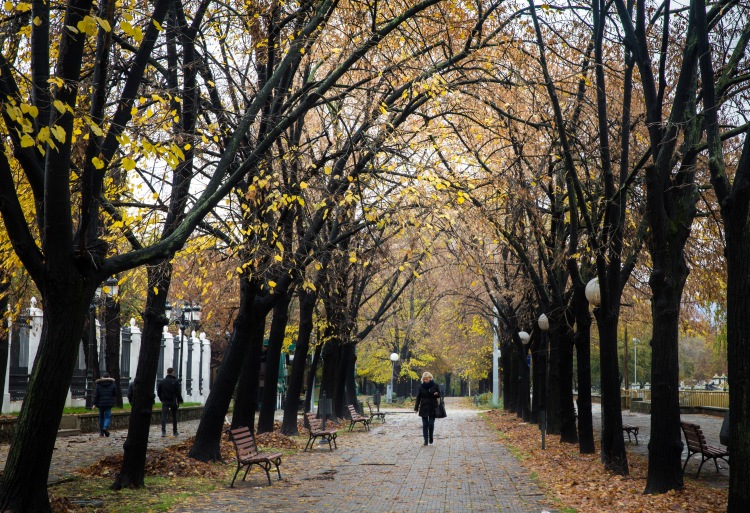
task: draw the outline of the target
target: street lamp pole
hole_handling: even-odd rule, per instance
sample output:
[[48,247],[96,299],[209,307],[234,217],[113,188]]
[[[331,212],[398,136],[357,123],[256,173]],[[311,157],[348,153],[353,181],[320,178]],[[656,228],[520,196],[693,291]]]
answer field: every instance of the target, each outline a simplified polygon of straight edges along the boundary
[[95,323],[96,306],[93,300],[89,307],[89,334],[88,347],[87,370],[87,378],[86,391],[85,406],[88,410],[93,408],[93,380],[94,376],[93,369],[93,354],[95,345],[94,341],[96,336]]
[[93,356],[96,345],[96,305],[101,295],[102,291],[101,286],[96,288],[94,297],[89,307],[89,331],[87,369],[87,381],[85,402],[85,406],[88,410],[93,408],[93,404],[94,372],[93,367],[94,365]]
[[392,363],[391,384],[387,400],[390,404],[392,402],[394,385],[395,363],[400,358],[398,354],[394,352],[390,354],[390,359]]
[[634,383],[637,387],[637,345],[640,341],[636,338],[633,338],[634,350]]

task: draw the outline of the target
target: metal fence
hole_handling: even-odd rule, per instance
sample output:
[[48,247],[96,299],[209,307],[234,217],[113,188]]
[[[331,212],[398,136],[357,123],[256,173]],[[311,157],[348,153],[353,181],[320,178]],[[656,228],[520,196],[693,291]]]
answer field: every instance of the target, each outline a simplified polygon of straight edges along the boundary
[[[679,402],[680,406],[689,407],[708,407],[729,408],[729,393],[725,391],[687,390],[681,390],[679,393]],[[629,409],[631,400],[636,399],[646,401],[651,401],[651,390],[647,389],[621,389],[621,395],[624,399],[624,407]]]

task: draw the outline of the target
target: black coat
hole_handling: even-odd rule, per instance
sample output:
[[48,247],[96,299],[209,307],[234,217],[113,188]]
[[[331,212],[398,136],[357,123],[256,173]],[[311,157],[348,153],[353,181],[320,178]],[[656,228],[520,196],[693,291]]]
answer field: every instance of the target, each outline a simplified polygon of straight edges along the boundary
[[110,409],[115,406],[116,400],[116,395],[115,380],[112,378],[101,378],[96,381],[93,404],[100,409]]
[[440,395],[439,387],[434,380],[429,382],[426,389],[421,382],[416,398],[415,407],[415,411],[419,412],[419,417],[434,417],[436,412]]
[[168,375],[160,381],[157,387],[157,394],[162,404],[172,405],[182,403],[183,401],[181,394],[180,386],[177,379],[174,375]]

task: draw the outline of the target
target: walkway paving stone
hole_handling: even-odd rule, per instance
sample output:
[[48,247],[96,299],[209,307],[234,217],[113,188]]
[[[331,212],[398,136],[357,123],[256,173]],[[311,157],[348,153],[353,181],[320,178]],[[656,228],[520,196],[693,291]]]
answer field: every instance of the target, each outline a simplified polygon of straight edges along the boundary
[[283,480],[267,486],[265,474],[256,469],[250,472],[245,482],[236,483],[234,489],[227,488],[213,494],[203,507],[192,504],[175,512],[216,513],[237,510],[252,512],[401,513],[474,512],[528,513],[554,510],[548,507],[540,489],[518,464],[515,458],[478,416],[478,411],[453,409],[448,401],[449,418],[436,421],[434,446],[423,446],[420,418],[413,412],[390,413],[385,424],[375,422],[370,432],[358,431],[339,435],[338,449],[330,452],[327,446],[317,445],[315,449],[284,460],[282,467]]

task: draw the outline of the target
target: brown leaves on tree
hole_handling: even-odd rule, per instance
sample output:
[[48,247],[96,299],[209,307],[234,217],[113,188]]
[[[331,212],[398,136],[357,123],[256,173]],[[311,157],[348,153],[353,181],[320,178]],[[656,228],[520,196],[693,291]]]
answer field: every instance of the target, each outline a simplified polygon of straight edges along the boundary
[[597,446],[597,454],[580,455],[577,444],[562,444],[556,435],[547,436],[547,450],[541,450],[541,434],[537,425],[522,423],[515,414],[497,410],[486,413],[487,421],[501,433],[502,443],[511,446],[524,468],[538,476],[538,481],[548,494],[559,500],[565,505],[582,512],[617,513],[673,512],[678,513],[708,513],[726,510],[728,490],[709,487],[706,483],[686,477],[684,490],[660,495],[644,495],[648,463],[647,459],[639,455],[628,454],[630,476],[619,476],[607,472],[601,462]]

